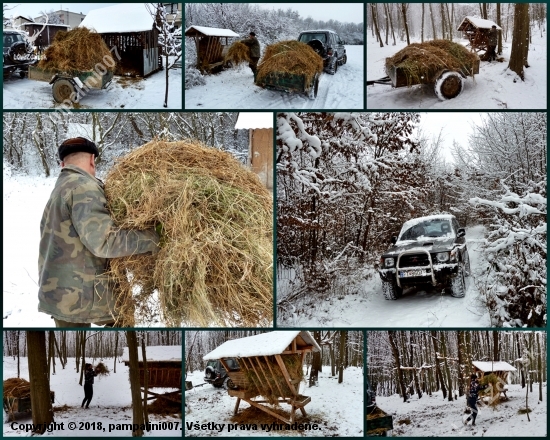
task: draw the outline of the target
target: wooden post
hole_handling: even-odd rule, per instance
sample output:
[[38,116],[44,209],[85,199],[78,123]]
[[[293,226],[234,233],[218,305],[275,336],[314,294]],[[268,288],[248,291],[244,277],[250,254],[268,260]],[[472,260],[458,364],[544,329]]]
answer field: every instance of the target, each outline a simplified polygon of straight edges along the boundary
[[[273,376],[275,376],[275,375],[267,356],[264,356],[265,359],[270,371]],[[276,383],[276,384],[280,394],[280,396],[284,398],[284,396],[282,390],[277,380]]]
[[293,384],[292,383],[290,376],[282,359],[280,355],[275,355],[275,358],[280,368],[290,390],[294,396],[297,396],[297,392]]
[[270,390],[272,394],[276,394],[274,390],[271,386],[269,382],[268,378],[264,371],[262,366],[257,358],[254,357],[249,359],[255,372],[259,380],[260,378],[258,371],[255,366],[253,360],[255,360],[258,364],[260,370],[261,370],[265,380],[265,382],[267,386]]
[[242,398],[238,397],[236,403],[235,407],[234,408],[234,415],[236,415],[237,414],[241,399]]

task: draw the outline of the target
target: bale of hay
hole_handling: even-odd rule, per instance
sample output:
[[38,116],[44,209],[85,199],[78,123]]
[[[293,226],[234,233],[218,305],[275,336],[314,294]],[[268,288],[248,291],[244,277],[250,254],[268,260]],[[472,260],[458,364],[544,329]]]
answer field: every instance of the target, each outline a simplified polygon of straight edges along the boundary
[[305,81],[308,85],[315,76],[323,71],[323,60],[311,47],[304,43],[293,40],[287,40],[267,46],[264,54],[259,64],[256,78],[256,82],[260,84],[270,75],[280,76],[283,75],[301,75],[305,76]]
[[102,362],[101,362],[96,365],[95,370],[96,374],[102,376],[106,376],[110,374],[110,371],[106,365]]
[[10,378],[3,381],[3,398],[26,398],[30,397],[30,384],[27,380],[19,378]]
[[467,75],[473,74],[474,68],[478,58],[476,54],[470,51],[460,44],[445,40],[435,40],[422,43],[413,43],[398,52],[393,56],[386,59],[385,65],[387,74],[390,75],[390,70],[395,69],[402,69],[407,77],[409,86],[414,84],[427,83],[431,77],[442,69],[446,69],[456,71],[460,71]]
[[237,41],[229,47],[224,59],[225,62],[230,62],[236,66],[245,63],[250,63],[251,59],[250,58],[250,48],[246,45],[242,43]]
[[114,72],[116,61],[103,40],[101,35],[84,27],[78,27],[67,32],[61,31],[56,34],[53,42],[46,50],[44,56],[39,62],[38,67],[58,72],[88,71],[96,69],[96,65],[101,65],[106,69]]
[[[272,320],[273,304],[272,277],[272,196],[261,183],[257,175],[243,167],[232,155],[217,149],[206,147],[195,141],[168,142],[155,140],[135,150],[117,162],[106,178],[105,189],[109,209],[116,224],[122,228],[147,229],[157,226],[162,228],[160,252],[156,255],[144,254],[110,260],[111,275],[117,283],[118,315],[119,324],[133,326],[136,318],[143,321],[151,318],[151,313],[158,313],[167,326],[191,325],[205,327],[213,325],[228,326],[268,326]],[[154,290],[158,290],[158,300],[155,304]]]

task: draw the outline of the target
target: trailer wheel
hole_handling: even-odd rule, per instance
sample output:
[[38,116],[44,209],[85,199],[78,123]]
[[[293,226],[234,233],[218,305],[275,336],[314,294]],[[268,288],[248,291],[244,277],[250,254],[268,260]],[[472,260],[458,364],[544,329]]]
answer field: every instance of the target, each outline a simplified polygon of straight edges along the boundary
[[443,71],[436,81],[434,86],[434,90],[437,96],[441,100],[448,100],[452,99],[456,97],[462,93],[464,86],[464,80],[460,73],[452,71]]
[[73,93],[76,93],[76,89],[74,85],[70,80],[64,79],[57,79],[53,85],[52,89],[52,93],[55,101],[59,103],[63,103],[66,99],[72,101],[70,98]]
[[319,84],[319,75],[315,75],[313,82],[310,87],[308,91],[308,95],[309,99],[314,99],[317,97]]

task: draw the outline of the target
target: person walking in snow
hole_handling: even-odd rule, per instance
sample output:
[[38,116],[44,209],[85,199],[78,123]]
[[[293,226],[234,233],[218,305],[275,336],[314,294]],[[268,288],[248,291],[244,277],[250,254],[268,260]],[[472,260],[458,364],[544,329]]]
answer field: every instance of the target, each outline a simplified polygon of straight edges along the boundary
[[493,25],[491,29],[488,33],[488,45],[487,54],[486,56],[489,62],[493,61],[491,60],[496,60],[496,49],[498,42],[498,32],[496,26],[497,25]]
[[249,47],[250,51],[250,60],[249,66],[254,74],[256,74],[258,61],[259,61],[261,52],[260,51],[260,44],[254,32],[249,32],[249,38],[239,41]]
[[91,364],[87,363],[85,365],[85,375],[84,390],[85,396],[80,407],[88,409],[93,396],[93,391],[94,377],[97,376],[97,372],[93,368]]
[[464,423],[467,424],[472,419],[472,426],[475,426],[475,423],[478,411],[477,405],[478,395],[479,391],[486,388],[487,386],[480,385],[477,378],[477,374],[472,374],[470,383],[469,394],[467,397],[467,405],[472,411],[472,415],[468,416]]

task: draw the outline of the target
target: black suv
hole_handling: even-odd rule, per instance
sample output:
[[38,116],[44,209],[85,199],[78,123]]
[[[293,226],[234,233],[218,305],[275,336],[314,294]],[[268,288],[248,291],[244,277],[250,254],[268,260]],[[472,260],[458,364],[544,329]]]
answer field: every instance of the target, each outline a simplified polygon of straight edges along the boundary
[[328,30],[310,30],[299,33],[298,41],[308,44],[311,48],[323,58],[324,66],[325,71],[330,74],[335,74],[339,65],[340,66],[347,63],[347,59],[346,50],[344,46],[345,42],[341,40],[339,36],[334,31]]
[[32,48],[23,34],[15,30],[3,29],[3,74],[5,78],[12,73],[19,71],[20,76],[23,77],[28,70],[28,66],[36,63],[37,61]]
[[[205,382],[212,384],[215,387],[219,388],[223,386],[225,388],[236,389],[237,387],[228,375],[226,370],[220,361],[221,360],[210,360],[207,364],[205,371],[205,376],[204,378]],[[239,365],[236,359],[229,358],[224,360],[232,372],[240,369]]]
[[367,395],[366,398],[367,414],[369,414],[375,409],[376,405],[376,397],[375,393],[370,387],[368,380],[367,379],[367,384],[366,391]]
[[383,292],[386,299],[395,300],[401,296],[405,287],[422,285],[443,286],[453,297],[460,298],[465,296],[465,276],[470,275],[470,263],[465,236],[465,230],[460,227],[455,217],[451,215],[436,215],[408,220],[402,227],[398,237],[392,237],[392,247],[381,256],[379,271],[382,281]]

